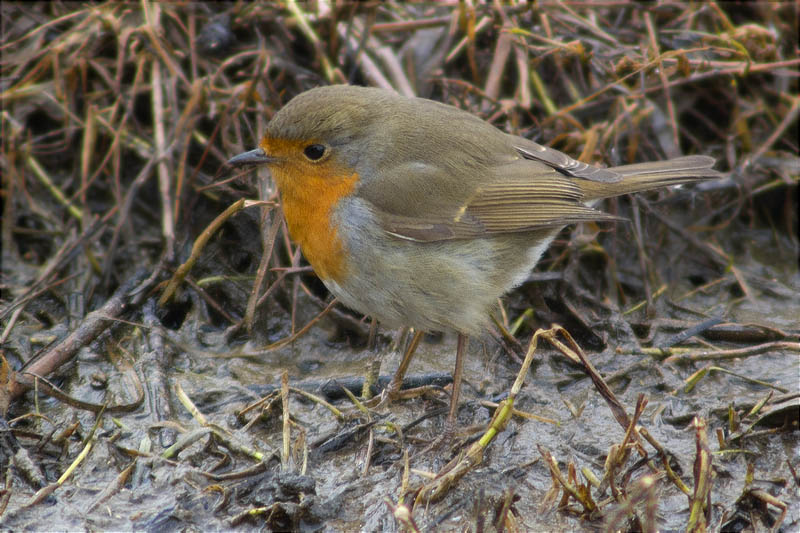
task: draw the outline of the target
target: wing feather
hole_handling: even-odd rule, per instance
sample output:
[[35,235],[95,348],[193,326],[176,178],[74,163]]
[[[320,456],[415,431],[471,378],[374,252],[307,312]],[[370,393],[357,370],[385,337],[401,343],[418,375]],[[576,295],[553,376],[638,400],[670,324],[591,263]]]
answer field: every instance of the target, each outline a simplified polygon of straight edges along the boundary
[[[538,162],[524,159],[518,159],[486,170],[483,180],[466,196],[448,206],[447,197],[427,199],[429,207],[415,203],[413,216],[383,209],[379,202],[373,202],[373,208],[386,232],[401,238],[423,242],[430,242],[532,231],[544,228],[560,227],[568,224],[590,220],[611,219],[617,218],[591,208],[583,203],[583,193],[574,179]],[[396,194],[404,179],[395,180],[393,188]]]

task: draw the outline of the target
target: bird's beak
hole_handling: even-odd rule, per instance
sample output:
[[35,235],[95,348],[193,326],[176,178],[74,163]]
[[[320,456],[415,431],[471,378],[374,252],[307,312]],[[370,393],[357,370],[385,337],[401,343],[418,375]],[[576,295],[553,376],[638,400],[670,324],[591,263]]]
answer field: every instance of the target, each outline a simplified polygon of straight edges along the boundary
[[243,166],[260,165],[268,164],[276,160],[275,158],[268,156],[261,147],[239,154],[228,160],[227,164],[237,167]]

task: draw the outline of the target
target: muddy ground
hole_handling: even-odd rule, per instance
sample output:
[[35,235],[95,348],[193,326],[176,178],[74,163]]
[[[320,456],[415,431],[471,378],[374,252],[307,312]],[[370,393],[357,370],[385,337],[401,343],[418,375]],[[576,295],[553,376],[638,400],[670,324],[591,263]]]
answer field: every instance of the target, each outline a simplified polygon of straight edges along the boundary
[[[163,4],[2,3],[2,272],[0,304],[2,410],[0,525],[5,530],[602,531],[796,531],[800,525],[800,274],[798,270],[798,12],[793,3],[595,4],[500,5],[371,3]],[[470,342],[456,436],[450,446],[427,450],[444,426],[456,342],[453,333],[427,335],[411,367],[408,386],[427,386],[422,393],[378,408],[362,407],[362,382],[376,373],[388,379],[397,367],[407,335],[386,329],[332,301],[288,236],[268,172],[234,172],[223,163],[254,144],[271,116],[293,96],[311,87],[343,82],[384,87],[458,105],[498,126],[599,165],[616,165],[700,152],[717,158],[724,180],[608,201],[601,207],[628,220],[565,228],[527,281],[504,298],[496,329],[510,332],[506,342],[489,333]],[[542,337],[513,406],[516,411],[437,501],[428,499],[450,460],[475,448],[510,393],[535,330],[563,325],[562,349]],[[254,200],[220,222],[211,223],[240,199]],[[569,358],[582,350],[592,365]]]

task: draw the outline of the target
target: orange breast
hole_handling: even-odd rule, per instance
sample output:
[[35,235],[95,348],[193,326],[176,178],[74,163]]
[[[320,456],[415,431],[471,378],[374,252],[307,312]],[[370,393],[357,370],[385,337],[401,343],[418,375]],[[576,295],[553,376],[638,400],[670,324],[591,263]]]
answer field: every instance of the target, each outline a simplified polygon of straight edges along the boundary
[[306,168],[304,175],[299,176],[287,169],[278,167],[271,170],[278,184],[281,195],[282,206],[292,238],[301,246],[304,255],[320,278],[341,282],[347,271],[347,263],[341,238],[337,229],[332,224],[331,217],[336,204],[343,198],[351,194],[358,179],[357,174],[345,175],[324,175],[316,169]]

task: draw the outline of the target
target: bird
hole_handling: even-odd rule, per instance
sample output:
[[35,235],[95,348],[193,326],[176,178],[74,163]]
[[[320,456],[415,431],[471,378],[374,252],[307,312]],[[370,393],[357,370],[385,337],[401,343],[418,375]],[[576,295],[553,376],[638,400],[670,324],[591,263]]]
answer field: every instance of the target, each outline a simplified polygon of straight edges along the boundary
[[557,233],[568,224],[617,219],[593,207],[600,199],[720,177],[713,157],[697,155],[604,168],[580,162],[557,150],[506,132],[465,110],[428,99],[403,96],[385,89],[346,85],[315,87],[294,97],[271,118],[256,148],[232,157],[227,163],[234,167],[267,166],[279,190],[281,205],[290,235],[327,289],[342,303],[390,328],[411,327],[415,332],[388,390],[395,394],[423,332],[455,331],[457,343],[450,407],[443,434],[453,434],[468,337],[482,334],[500,297],[525,280]]

